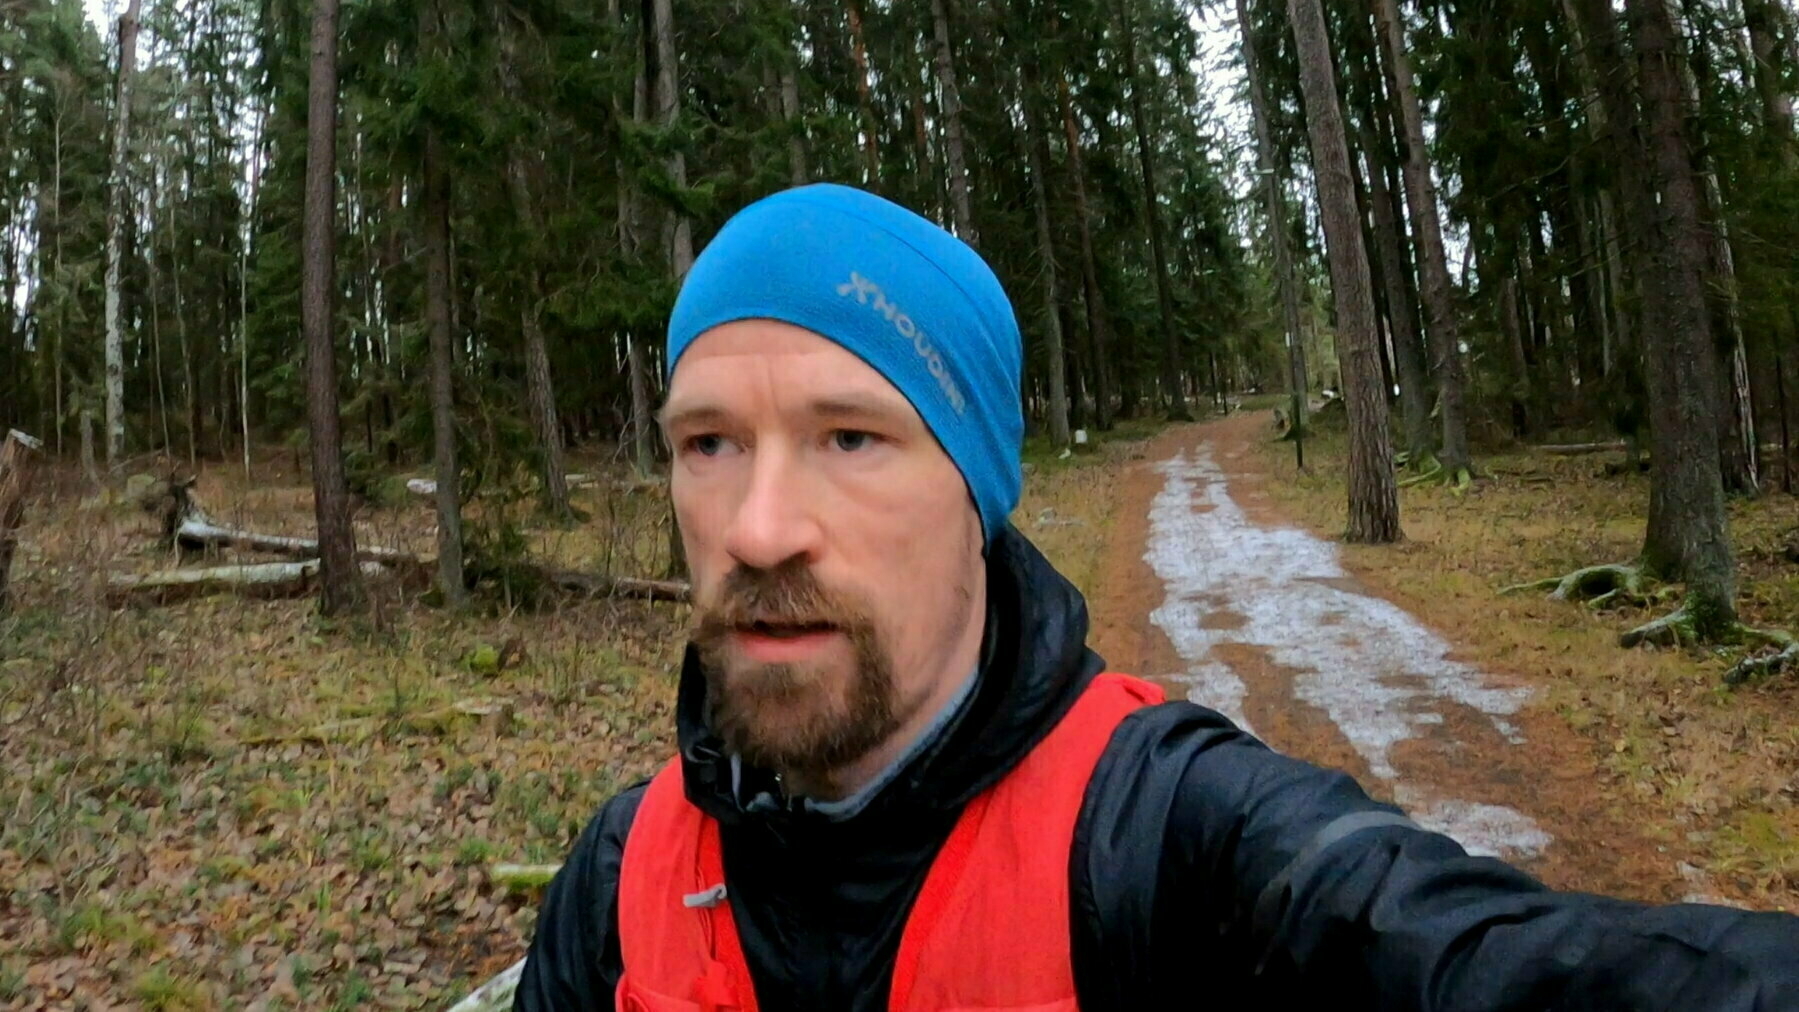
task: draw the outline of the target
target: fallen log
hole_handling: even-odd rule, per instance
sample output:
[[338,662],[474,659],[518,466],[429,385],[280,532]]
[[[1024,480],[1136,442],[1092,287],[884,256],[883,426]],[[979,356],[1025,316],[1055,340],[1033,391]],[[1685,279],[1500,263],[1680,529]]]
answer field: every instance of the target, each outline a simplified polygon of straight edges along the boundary
[[[228,527],[214,520],[193,494],[194,478],[183,480],[170,479],[166,485],[157,487],[144,497],[144,509],[160,514],[164,541],[190,551],[234,548],[307,559],[320,555],[317,539],[276,535]],[[420,566],[424,561],[414,553],[386,547],[358,545],[356,555],[359,560],[397,565]]]
[[[616,479],[605,483],[599,476],[579,471],[565,475],[565,485],[571,489],[599,486],[603,484],[616,491],[627,493],[635,493],[659,490],[665,486],[665,480],[657,477]],[[436,481],[429,478],[411,478],[404,483],[408,491],[422,497],[434,496],[436,491]]]
[[23,520],[25,494],[29,487],[34,460],[42,446],[41,441],[17,430],[9,430],[0,448],[0,614],[7,610],[9,573],[17,541],[17,530]]
[[[216,593],[230,592],[249,597],[268,599],[302,596],[315,590],[320,564],[316,558],[303,561],[234,565],[194,569],[175,569],[143,574],[116,574],[109,578],[106,597],[109,604],[115,606],[135,600],[164,604]],[[378,577],[386,571],[379,563],[363,562],[360,566],[365,577]]]
[[466,724],[477,724],[496,734],[510,727],[515,710],[510,699],[471,698],[433,709],[396,716],[389,714],[369,714],[338,719],[289,732],[279,732],[248,737],[238,740],[241,746],[259,746],[297,744],[325,745],[366,741],[384,728],[401,733],[440,736]]
[[1561,456],[1572,456],[1614,451],[1624,451],[1628,448],[1624,441],[1610,441],[1578,444],[1563,444],[1541,445],[1534,447],[1537,452]]
[[690,600],[690,586],[686,582],[623,577],[609,577],[577,571],[538,567],[542,579],[564,591],[594,597],[622,596],[687,604]]
[[[194,550],[233,548],[304,558],[316,557],[320,552],[317,539],[282,536],[225,527],[215,523],[202,514],[182,520],[174,532],[176,543],[183,549]],[[421,565],[424,560],[414,553],[386,547],[357,545],[356,556],[360,561],[399,565]]]
[[512,1008],[515,994],[523,971],[525,960],[521,959],[507,969],[478,988],[466,998],[451,1007],[447,1012],[503,1012]]

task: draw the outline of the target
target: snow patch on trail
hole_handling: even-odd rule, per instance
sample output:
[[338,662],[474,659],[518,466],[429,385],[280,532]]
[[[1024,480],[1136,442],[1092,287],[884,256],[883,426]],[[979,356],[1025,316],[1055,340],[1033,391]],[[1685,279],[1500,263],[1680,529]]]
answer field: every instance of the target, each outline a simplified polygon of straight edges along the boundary
[[[1144,558],[1166,585],[1167,599],[1150,615],[1188,667],[1168,677],[1189,687],[1189,700],[1219,711],[1254,734],[1244,716],[1245,682],[1211,650],[1216,644],[1237,643],[1263,648],[1273,662],[1294,671],[1294,695],[1326,712],[1378,778],[1395,783],[1419,822],[1455,837],[1473,852],[1524,856],[1540,853],[1550,839],[1527,815],[1499,806],[1424,796],[1399,781],[1390,757],[1393,746],[1444,722],[1444,707],[1462,705],[1484,716],[1507,741],[1523,741],[1510,720],[1529,696],[1528,690],[1493,686],[1479,670],[1448,658],[1450,645],[1392,602],[1354,591],[1333,545],[1296,529],[1267,529],[1252,523],[1229,493],[1226,478],[1206,444],[1156,465],[1166,483],[1151,504],[1149,542]],[[1235,613],[1232,622],[1205,622],[1215,610]]]

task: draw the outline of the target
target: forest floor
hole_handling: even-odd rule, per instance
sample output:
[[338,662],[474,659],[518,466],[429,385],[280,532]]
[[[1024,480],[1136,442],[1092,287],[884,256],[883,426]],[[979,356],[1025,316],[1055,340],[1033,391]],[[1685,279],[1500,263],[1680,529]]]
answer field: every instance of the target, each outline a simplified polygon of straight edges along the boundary
[[[72,469],[54,470],[30,506],[13,580],[17,607],[0,628],[0,1009],[438,1009],[523,953],[539,899],[491,883],[493,863],[558,861],[599,803],[671,753],[674,678],[685,608],[621,600],[548,600],[531,609],[487,596],[459,615],[422,605],[406,590],[383,591],[372,619],[327,623],[307,600],[198,599],[168,606],[103,604],[105,574],[174,566],[140,510],[92,496]],[[1630,557],[1641,534],[1644,478],[1595,478],[1600,459],[1514,454],[1482,460],[1496,475],[1459,497],[1440,487],[1402,492],[1407,542],[1387,549],[1336,544],[1344,504],[1340,437],[1324,434],[1307,445],[1311,469],[1299,476],[1263,413],[1161,431],[1136,424],[1065,460],[1029,445],[1025,500],[1013,519],[1093,600],[1096,645],[1115,667],[1155,676],[1243,720],[1277,747],[1349,770],[1429,823],[1523,863],[1555,885],[1666,901],[1699,894],[1759,907],[1799,907],[1799,679],[1777,680],[1729,693],[1717,687],[1725,659],[1679,651],[1621,651],[1614,636],[1641,616],[1496,593],[1501,586],[1595,561]],[[492,537],[510,515],[536,555],[575,569],[654,577],[667,562],[667,509],[661,494],[599,484],[574,494],[589,521],[561,528],[484,501],[471,511],[477,537]],[[253,482],[235,466],[210,466],[196,489],[217,520],[289,535],[311,528],[310,489],[292,459],[281,453],[258,460]],[[1799,582],[1777,551],[1796,511],[1786,496],[1732,504],[1747,619],[1772,625],[1799,615]],[[431,507],[418,499],[358,509],[359,542],[431,550]],[[605,477],[619,469],[591,454],[570,466]],[[487,718],[456,715],[457,701],[486,703]]]
[[[672,754],[674,682],[686,607],[621,600],[545,600],[532,609],[488,595],[459,615],[419,603],[414,587],[379,590],[372,618],[325,622],[308,599],[263,601],[227,596],[109,608],[102,593],[108,573],[157,571],[180,562],[156,544],[156,521],[131,504],[94,495],[74,468],[50,468],[30,503],[13,572],[14,612],[0,619],[0,1009],[439,1009],[524,953],[539,897],[496,886],[489,877],[495,862],[558,862],[600,803]],[[567,567],[624,576],[659,576],[666,565],[668,511],[660,491],[618,490],[607,480],[573,494],[590,519],[568,528],[538,523],[527,510],[477,499],[469,517],[474,540],[519,531],[536,556]],[[1028,445],[1026,495],[1014,520],[1081,586],[1091,589],[1115,503],[1114,480],[1152,428],[1140,423],[1064,460]],[[195,491],[218,522],[267,533],[303,534],[312,528],[310,485],[289,453],[258,458],[251,482],[237,465],[208,465]],[[400,502],[357,509],[358,542],[431,552],[434,526],[429,501],[400,493]],[[580,454],[569,467],[604,477],[622,474],[612,459]],[[486,716],[458,714],[456,703],[474,703]]]
[[[1477,850],[1511,858],[1555,886],[1656,901],[1703,899],[1760,908],[1799,909],[1799,681],[1789,677],[1734,691],[1719,688],[1727,658],[1689,651],[1621,650],[1615,638],[1647,612],[1600,612],[1531,595],[1500,596],[1500,587],[1602,561],[1628,561],[1641,540],[1648,485],[1642,476],[1601,478],[1603,460],[1517,451],[1481,461],[1493,475],[1459,497],[1444,487],[1405,489],[1400,507],[1408,540],[1390,548],[1339,544],[1345,501],[1342,436],[1325,433],[1307,443],[1308,471],[1296,473],[1291,443],[1275,442],[1268,414],[1248,413],[1162,433],[1127,476],[1096,605],[1096,645],[1114,666],[1164,676],[1177,690],[1242,720],[1277,749],[1355,773],[1368,788]],[[1799,572],[1779,554],[1799,515],[1792,497],[1772,494],[1731,504],[1746,621],[1776,626],[1799,617]]]

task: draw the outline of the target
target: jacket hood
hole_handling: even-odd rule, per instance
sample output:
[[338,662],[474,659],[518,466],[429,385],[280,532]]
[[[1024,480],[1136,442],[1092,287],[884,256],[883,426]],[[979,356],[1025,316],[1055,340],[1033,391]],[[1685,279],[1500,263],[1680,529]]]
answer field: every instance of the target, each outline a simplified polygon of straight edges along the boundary
[[[1018,530],[1008,524],[999,531],[987,550],[988,611],[976,689],[954,720],[854,817],[857,822],[877,812],[957,809],[1009,772],[1054,726],[1104,664],[1086,645],[1088,615],[1084,598]],[[677,729],[687,796],[701,810],[726,824],[748,818],[804,818],[788,806],[748,806],[747,800],[774,783],[769,772],[743,768],[734,777],[731,759],[705,721],[707,686],[691,644],[684,658],[677,699]]]

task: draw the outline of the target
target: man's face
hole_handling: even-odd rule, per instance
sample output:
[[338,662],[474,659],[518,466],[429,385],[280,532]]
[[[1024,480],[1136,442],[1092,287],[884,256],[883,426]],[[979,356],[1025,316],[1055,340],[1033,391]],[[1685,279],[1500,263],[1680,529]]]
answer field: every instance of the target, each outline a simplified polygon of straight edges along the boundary
[[980,522],[962,477],[910,403],[881,375],[850,352],[808,330],[771,320],[724,324],[699,337],[683,354],[673,375],[662,424],[673,451],[672,498],[694,581],[694,639],[708,680],[711,724],[729,746],[750,762],[785,772],[827,774],[866,755],[919,715],[924,706],[969,675],[985,611]]

